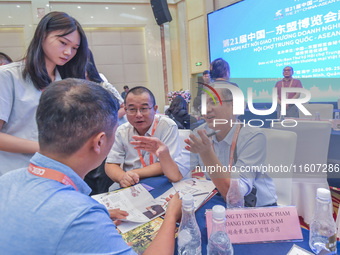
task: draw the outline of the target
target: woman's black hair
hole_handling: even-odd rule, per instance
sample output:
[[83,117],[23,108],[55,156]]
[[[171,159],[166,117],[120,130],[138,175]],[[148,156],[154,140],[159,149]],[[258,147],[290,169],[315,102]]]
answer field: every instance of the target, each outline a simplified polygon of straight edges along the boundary
[[88,61],[86,66],[87,78],[88,80],[99,83],[103,82],[102,78],[100,76],[95,64],[94,60],[93,55],[90,49],[88,51]]
[[187,104],[185,100],[182,96],[178,95],[171,103],[170,107],[166,110],[165,114],[168,115],[171,113],[172,114],[176,114],[180,111],[183,110],[187,111]]
[[8,55],[2,52],[0,52],[0,66],[2,63],[3,62],[7,63],[5,64],[9,63],[12,63],[13,61]]
[[50,32],[57,31],[63,32],[57,37],[62,37],[71,33],[77,30],[80,37],[80,44],[75,56],[63,66],[56,66],[62,78],[78,78],[85,79],[85,69],[87,60],[88,46],[86,35],[78,21],[64,12],[50,12],[41,19],[35,31],[34,36],[28,48],[25,59],[26,59],[26,64],[23,73],[23,77],[26,79],[28,75],[36,88],[40,90],[49,85],[52,81],[48,74],[45,64],[45,55],[43,49],[43,43]]

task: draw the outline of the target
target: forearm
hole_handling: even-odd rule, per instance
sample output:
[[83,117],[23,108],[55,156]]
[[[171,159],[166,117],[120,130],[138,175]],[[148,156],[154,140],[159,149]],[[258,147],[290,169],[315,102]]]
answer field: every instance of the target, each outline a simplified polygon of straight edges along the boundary
[[174,254],[175,240],[175,236],[176,220],[174,216],[170,215],[166,215],[161,227],[157,235],[150,245],[146,250],[144,253],[145,255],[152,254],[159,254],[161,250],[162,252],[160,253],[165,254]]
[[[229,189],[230,183],[230,173],[228,170],[227,172],[221,171],[216,171],[218,170],[216,166],[220,166],[221,168],[219,169],[223,169],[223,165],[222,165],[220,161],[212,149],[205,153],[201,153],[200,156],[205,166],[213,166],[215,171],[213,172],[208,172],[209,175],[214,184],[218,190],[224,198],[224,200]],[[224,167],[228,167],[229,166],[224,166]]]
[[163,172],[171,182],[176,182],[182,179],[183,177],[179,170],[179,168],[175,161],[172,159],[170,154],[169,151],[166,151],[159,154],[159,158],[162,172]]
[[217,189],[220,193],[224,200],[226,200],[226,196],[229,190],[230,182],[230,178],[211,178],[212,182],[213,182]]
[[296,99],[300,97],[300,93],[296,93],[292,98],[292,99]]
[[8,152],[19,153],[34,153],[38,151],[39,151],[39,146],[38,142],[25,139],[17,137],[7,134],[0,132],[0,150]]
[[137,174],[138,174],[141,179],[155,176],[162,175],[163,173],[161,169],[161,166],[159,162],[152,164],[148,166],[142,168],[131,170],[132,171]]
[[125,172],[123,169],[121,169],[119,165],[114,163],[106,163],[105,166],[105,171],[108,177],[115,182],[120,182],[121,178],[124,176]]

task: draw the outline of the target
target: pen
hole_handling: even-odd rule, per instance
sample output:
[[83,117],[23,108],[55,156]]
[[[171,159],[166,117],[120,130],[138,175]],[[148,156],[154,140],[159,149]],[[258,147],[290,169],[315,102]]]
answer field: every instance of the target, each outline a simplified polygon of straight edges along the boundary
[[209,134],[207,134],[207,137],[210,137],[217,134],[217,133],[221,131],[219,130],[217,130]]
[[197,196],[208,194],[211,192],[205,192],[203,193],[193,194],[194,197]]

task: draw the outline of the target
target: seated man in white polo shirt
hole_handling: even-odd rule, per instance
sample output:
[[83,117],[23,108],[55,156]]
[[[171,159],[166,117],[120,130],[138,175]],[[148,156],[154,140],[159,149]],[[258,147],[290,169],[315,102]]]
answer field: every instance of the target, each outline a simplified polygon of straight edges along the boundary
[[[167,153],[166,146],[158,140],[154,138],[134,137],[135,141],[134,144],[136,148],[147,150],[155,154],[159,155],[160,161],[164,169],[168,168],[168,171],[179,172],[187,172],[196,168],[196,166],[200,166],[203,172],[207,174],[225,200],[230,186],[230,180],[234,178],[229,171],[219,170],[220,169],[233,169],[239,174],[240,192],[245,198],[245,206],[271,206],[276,205],[277,198],[275,188],[273,181],[266,173],[261,171],[261,166],[265,164],[266,152],[266,138],[261,129],[247,125],[243,127],[243,123],[237,122],[237,116],[233,114],[233,97],[231,91],[227,88],[218,88],[214,87],[220,97],[221,101],[217,98],[208,98],[206,103],[207,109],[207,113],[205,116],[206,123],[196,128],[186,141],[187,145],[178,158],[171,158]],[[229,82],[217,83],[222,86],[231,86]],[[216,119],[220,120],[219,124],[214,124]],[[228,120],[228,123],[221,123],[222,120]],[[249,168],[254,171],[245,171]]]
[[136,150],[130,142],[135,140],[131,137],[135,135],[140,136],[158,137],[168,147],[171,157],[175,158],[178,154],[180,150],[179,145],[178,129],[176,123],[166,116],[160,116],[156,115],[157,107],[154,96],[149,89],[140,86],[130,89],[124,99],[126,114],[128,122],[118,127],[115,138],[115,142],[107,158],[105,166],[105,170],[108,176],[114,181],[119,183],[120,187],[127,187],[138,183],[140,179],[164,174],[168,177],[170,181],[175,182],[183,178],[180,171],[164,170],[160,165],[158,157],[142,150]]

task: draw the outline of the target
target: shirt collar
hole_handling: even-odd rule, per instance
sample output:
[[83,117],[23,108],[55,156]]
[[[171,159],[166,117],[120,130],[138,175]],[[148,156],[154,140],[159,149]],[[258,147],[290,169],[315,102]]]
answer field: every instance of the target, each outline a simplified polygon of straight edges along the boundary
[[88,195],[91,193],[91,189],[82,178],[69,167],[57,161],[43,155],[37,152],[31,159],[30,162],[38,166],[48,168],[59,171],[60,172],[68,176],[74,183],[78,189],[78,191],[86,195]]
[[289,79],[285,79],[285,78],[281,81],[287,82],[289,82],[294,79],[291,77]]
[[62,79],[60,73],[59,73],[57,68],[55,68],[55,81],[63,80]]
[[225,142],[229,145],[233,144],[232,143],[233,137],[236,129],[236,125],[233,125],[231,129],[228,133],[224,138],[223,140],[219,141],[218,142],[216,136],[212,136],[214,137],[212,138],[215,143]]
[[159,116],[155,115],[152,123],[149,129],[148,130],[145,135],[151,136],[154,123],[155,123],[156,118],[159,118]]

